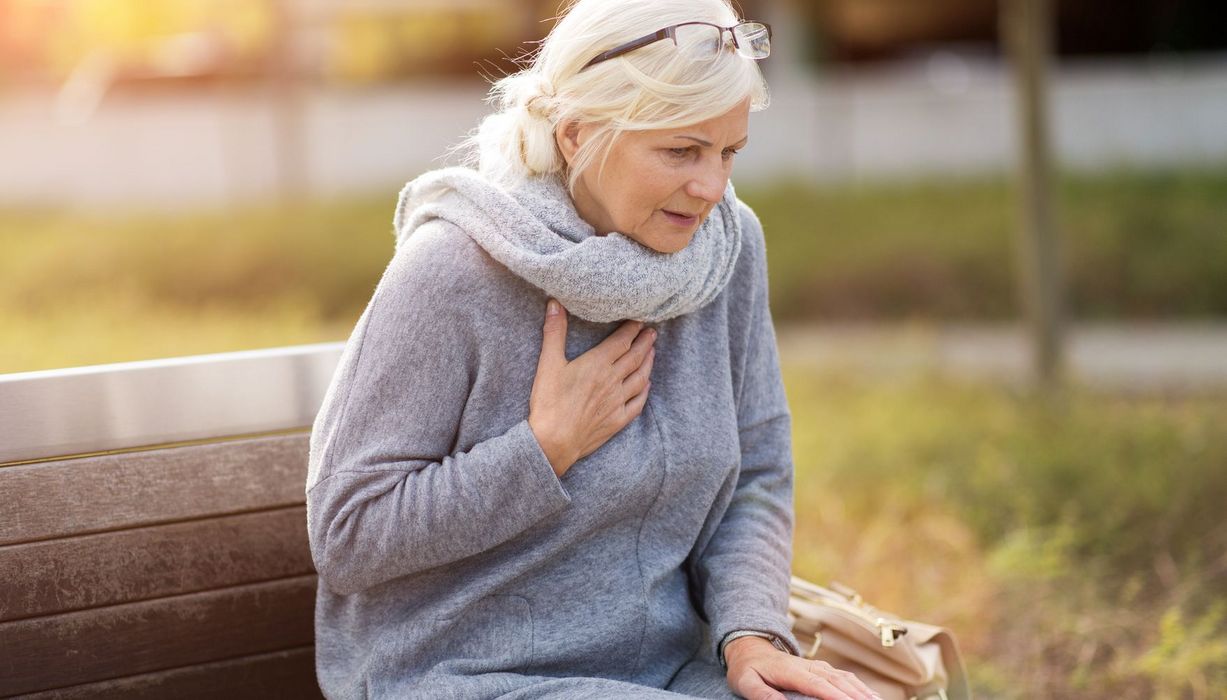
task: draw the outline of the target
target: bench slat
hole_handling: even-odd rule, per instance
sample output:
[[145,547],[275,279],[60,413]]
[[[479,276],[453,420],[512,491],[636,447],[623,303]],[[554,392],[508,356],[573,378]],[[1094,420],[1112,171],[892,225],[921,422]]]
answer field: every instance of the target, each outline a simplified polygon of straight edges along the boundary
[[136,601],[314,573],[307,539],[305,506],[294,506],[283,509],[0,547],[0,618],[0,622]]
[[254,438],[0,468],[0,545],[13,544],[181,520],[302,504],[304,500],[309,433]]
[[311,700],[322,698],[314,673],[314,647],[296,649],[241,658],[37,693],[21,697],[25,700],[105,700],[111,698],[129,700],[161,700],[166,697],[181,700],[211,700],[221,697],[231,700],[262,700],[266,698],[300,698]]
[[313,643],[313,611],[317,576],[309,575],[282,580],[43,617],[0,623],[0,696],[59,688],[243,656],[306,646]]

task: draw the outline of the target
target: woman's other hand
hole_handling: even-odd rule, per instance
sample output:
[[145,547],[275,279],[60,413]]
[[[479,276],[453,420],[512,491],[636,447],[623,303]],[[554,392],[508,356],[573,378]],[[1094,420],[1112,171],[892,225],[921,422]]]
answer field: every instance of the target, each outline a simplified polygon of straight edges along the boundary
[[731,689],[749,700],[785,700],[782,690],[794,691],[825,700],[872,700],[880,698],[871,689],[850,672],[840,670],[823,661],[805,659],[781,651],[761,637],[741,637],[728,643],[725,649],[725,657],[728,664],[727,678]]
[[625,321],[602,342],[569,363],[566,358],[567,313],[560,303],[550,299],[544,324],[542,347],[530,399],[529,425],[557,475],[561,477],[576,461],[593,452],[642,412],[650,386],[649,377],[653,363],[656,332],[639,321]]

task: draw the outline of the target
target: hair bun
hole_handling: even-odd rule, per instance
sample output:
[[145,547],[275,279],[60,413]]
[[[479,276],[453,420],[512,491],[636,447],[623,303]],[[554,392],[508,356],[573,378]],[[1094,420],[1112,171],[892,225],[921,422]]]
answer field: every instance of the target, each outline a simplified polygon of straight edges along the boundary
[[543,76],[528,72],[522,76],[523,80],[518,96],[518,104],[531,116],[537,119],[548,120],[552,115],[554,108],[555,89],[548,79]]
[[524,105],[525,109],[529,115],[538,119],[547,120],[551,117],[552,109],[552,101],[545,95],[537,95],[528,99]]

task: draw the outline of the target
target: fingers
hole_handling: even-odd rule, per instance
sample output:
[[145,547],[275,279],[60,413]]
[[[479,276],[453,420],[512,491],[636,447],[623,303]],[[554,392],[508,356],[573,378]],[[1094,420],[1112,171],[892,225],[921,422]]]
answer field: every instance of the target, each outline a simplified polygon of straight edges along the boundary
[[786,697],[782,693],[770,686],[755,672],[748,672],[738,685],[737,691],[749,700],[786,700]]
[[592,351],[599,353],[608,363],[612,364],[629,351],[632,345],[643,329],[645,323],[635,320],[629,320],[624,322],[604,340],[594,347]]
[[811,675],[807,678],[799,679],[797,683],[791,684],[798,691],[822,700],[874,700],[877,695],[868,695],[857,692],[850,692],[846,689],[839,686],[834,682],[820,677]]
[[852,673],[835,668],[825,661],[802,660],[796,657],[789,656],[783,663],[763,667],[758,671],[763,681],[771,683],[774,687],[793,690],[824,700],[880,700],[879,696]]
[[850,696],[825,679],[821,678],[816,678],[809,682],[804,692],[806,692],[824,700],[860,700],[859,696]]
[[657,336],[657,330],[650,328],[644,328],[638,334],[624,353],[613,362],[615,374],[620,377],[627,378],[644,364],[649,353],[654,347],[654,343]]
[[538,367],[539,374],[543,369],[566,364],[565,352],[567,329],[567,312],[557,300],[550,299],[547,306],[543,330],[542,347]]
[[813,681],[807,683],[808,689],[804,692],[810,692],[825,700],[874,700],[878,698],[877,694],[850,672],[837,669],[824,661],[814,661],[808,670]]
[[651,385],[650,381],[645,383],[642,389],[625,404],[625,418],[627,422],[637,417],[642,411],[647,399]]
[[873,700],[878,697],[871,689],[850,672],[832,669],[825,677],[828,682],[854,700]]
[[655,348],[650,347],[642,361],[622,382],[625,395],[629,397],[639,393],[649,381],[650,375],[654,364]]

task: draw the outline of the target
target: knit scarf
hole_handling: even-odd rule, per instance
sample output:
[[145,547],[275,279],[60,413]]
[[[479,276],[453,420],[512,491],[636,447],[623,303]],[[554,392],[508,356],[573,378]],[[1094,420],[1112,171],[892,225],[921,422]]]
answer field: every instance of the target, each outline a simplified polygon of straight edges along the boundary
[[601,237],[580,217],[560,177],[528,178],[507,189],[477,171],[458,166],[428,172],[406,184],[400,193],[393,223],[398,251],[422,225],[439,218],[458,226],[500,264],[562,303],[569,312],[588,321],[602,323],[631,319],[654,323],[692,312],[711,302],[729,281],[740,251],[742,235],[737,201],[731,182],[720,201],[683,250],[673,253],[659,253],[616,231]]

